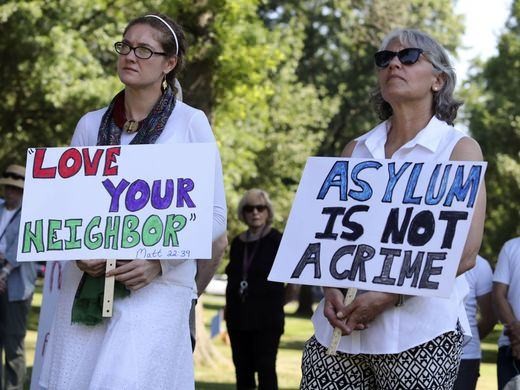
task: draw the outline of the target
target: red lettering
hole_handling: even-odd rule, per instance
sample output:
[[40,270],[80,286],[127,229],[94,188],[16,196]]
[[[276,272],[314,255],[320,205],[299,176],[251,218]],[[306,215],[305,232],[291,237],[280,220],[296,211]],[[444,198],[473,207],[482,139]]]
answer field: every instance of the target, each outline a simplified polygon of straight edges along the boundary
[[103,175],[106,176],[110,176],[117,175],[118,173],[118,166],[116,165],[111,165],[117,163],[117,158],[120,154],[120,149],[121,149],[118,145],[117,147],[113,147],[106,149],[105,166]]
[[33,165],[33,177],[42,179],[49,178],[55,178],[56,174],[56,167],[52,167],[46,168],[43,167],[43,161],[45,156],[46,150],[45,148],[37,148],[35,154]]
[[105,159],[103,176],[114,176],[118,174],[117,158],[120,154],[121,150],[120,146],[103,149],[96,149],[91,157],[89,148],[82,148],[81,151],[76,148],[69,148],[62,153],[59,159],[57,166],[49,167],[43,167],[46,152],[46,148],[42,148],[36,149],[33,165],[33,177],[42,179],[56,178],[56,171],[64,179],[69,178],[75,175],[84,167],[85,176],[95,176],[99,170],[101,159],[105,152]]
[[90,159],[89,150],[85,148],[81,150],[83,155],[85,175],[88,176],[92,176],[96,175],[99,165],[100,160],[104,150],[100,149],[96,150],[94,156],[92,160]]
[[[79,151],[74,148],[70,148],[65,151],[61,156],[59,160],[58,167],[58,172],[62,178],[68,178],[74,176],[80,170],[82,163],[82,157]],[[69,161],[72,160],[72,165],[69,166]]]

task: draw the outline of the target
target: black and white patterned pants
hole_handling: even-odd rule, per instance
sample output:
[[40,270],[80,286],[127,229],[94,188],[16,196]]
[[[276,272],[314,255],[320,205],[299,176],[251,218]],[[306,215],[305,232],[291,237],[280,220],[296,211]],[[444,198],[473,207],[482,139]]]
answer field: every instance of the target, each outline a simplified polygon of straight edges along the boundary
[[385,354],[377,355],[361,354],[355,355],[338,352],[337,356],[330,356],[326,354],[327,348],[318,343],[314,336],[305,343],[302,360],[302,375],[300,390],[452,390],[457,376],[462,347],[463,335],[459,328],[457,331],[449,332],[439,336],[431,341],[397,354]]

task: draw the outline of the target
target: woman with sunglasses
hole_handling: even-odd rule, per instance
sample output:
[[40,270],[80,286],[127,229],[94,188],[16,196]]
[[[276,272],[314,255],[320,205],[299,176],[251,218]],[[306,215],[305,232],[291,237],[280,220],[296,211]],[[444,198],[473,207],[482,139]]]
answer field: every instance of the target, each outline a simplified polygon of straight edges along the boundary
[[267,279],[279,246],[282,234],[271,226],[274,216],[272,204],[266,192],[259,189],[251,189],[245,193],[238,205],[238,218],[247,225],[247,230],[233,239],[230,249],[230,261],[226,268],[227,279],[225,319],[231,343],[233,361],[235,366],[237,389],[256,389],[255,373],[258,373],[258,389],[277,389],[276,357],[280,339],[284,329],[284,317],[285,289],[283,283],[271,282]]
[[[325,296],[313,317],[315,334],[306,344],[302,360],[302,389],[452,389],[457,375],[464,333],[470,332],[462,300],[469,290],[462,273],[473,267],[481,243],[485,213],[485,191],[482,187],[476,206],[472,223],[461,259],[451,259],[459,261],[458,275],[450,298],[418,297],[407,297],[389,293],[363,291],[358,293],[354,301],[348,306],[343,305],[343,293],[338,288],[325,288]],[[377,111],[383,122],[367,133],[347,144],[342,155],[346,157],[404,159],[409,161],[482,160],[481,148],[474,140],[452,126],[461,103],[453,98],[456,77],[445,49],[431,37],[417,30],[395,30],[385,37],[375,59],[378,84],[374,99]],[[343,333],[336,356],[325,355],[335,327],[339,327]]]
[[[118,261],[116,270],[110,272],[121,285],[116,291],[112,318],[103,321],[98,303],[103,292],[93,288],[92,280],[105,276],[105,260],[70,261],[65,264],[63,272],[63,284],[59,293],[56,312],[40,382],[45,389],[194,389],[194,383],[189,326],[189,315],[193,297],[197,296],[195,281],[197,266],[195,259],[183,260],[170,259],[157,261],[143,260]],[[73,146],[95,145],[216,142],[205,113],[177,100],[175,78],[183,66],[186,48],[184,33],[179,25],[165,15],[150,14],[132,20],[124,30],[122,40],[113,46],[118,54],[117,73],[125,88],[114,97],[108,107],[88,113],[80,119],[72,139]],[[220,159],[217,155],[216,162],[213,220],[213,239],[217,241],[226,230],[226,208]],[[126,297],[117,298],[118,292]]]

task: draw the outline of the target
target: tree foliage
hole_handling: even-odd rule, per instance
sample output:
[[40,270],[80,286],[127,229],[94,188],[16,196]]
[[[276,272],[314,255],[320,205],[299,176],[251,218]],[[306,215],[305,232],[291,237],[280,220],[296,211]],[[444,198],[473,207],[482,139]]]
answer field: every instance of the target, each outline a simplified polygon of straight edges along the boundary
[[459,44],[462,31],[461,17],[454,14],[452,0],[432,0],[428,1],[408,0],[396,2],[381,0],[366,1],[356,0],[269,0],[262,9],[262,15],[269,26],[287,23],[294,19],[305,20],[305,43],[302,56],[297,69],[299,80],[316,86],[327,96],[334,96],[339,99],[339,109],[328,123],[327,135],[320,144],[320,155],[337,155],[348,141],[372,128],[378,120],[370,102],[370,96],[376,82],[374,75],[373,53],[377,51],[382,38],[393,29],[400,27],[418,28],[432,34],[449,49],[454,50]]
[[482,253],[490,259],[496,259],[501,246],[509,239],[520,234],[520,225],[518,221],[520,214],[520,136],[520,109],[518,101],[520,86],[520,22],[520,0],[515,0],[512,5],[510,18],[507,23],[506,30],[500,37],[498,45],[498,54],[483,64],[481,69],[472,81],[473,85],[469,93],[468,113],[471,132],[481,145],[485,158],[488,162],[486,177],[488,196],[486,227]]
[[55,1],[35,0],[23,1],[7,0],[0,5],[0,29],[4,34],[0,46],[3,65],[0,71],[0,88],[5,102],[0,108],[0,131],[4,142],[0,150],[0,167],[14,161],[23,163],[26,147],[66,145],[80,116],[86,112],[106,105],[121,86],[115,73],[115,56],[112,46],[129,20],[146,12],[157,11],[168,14],[183,25],[190,45],[187,66],[181,77],[185,99],[190,104],[204,110],[210,118],[221,150],[230,215],[230,230],[232,237],[241,229],[233,212],[243,191],[252,187],[262,187],[271,193],[277,210],[276,222],[280,228],[287,215],[306,157],[313,154],[336,155],[348,140],[372,127],[377,120],[370,106],[369,95],[375,83],[372,56],[384,34],[398,26],[418,27],[430,32],[452,49],[458,45],[461,28],[459,17],[453,14],[451,0],[409,0],[390,3],[386,1],[335,0],[179,0],[167,2],[152,0],[137,2],[126,0],[63,0]]
[[[12,162],[23,163],[27,147],[67,145],[78,120],[85,112],[105,106],[121,86],[115,73],[115,56],[112,46],[129,20],[146,12],[157,11],[168,14],[183,25],[189,42],[188,65],[180,79],[187,103],[204,110],[211,120],[222,153],[228,201],[232,211],[243,191],[253,186],[263,187],[271,193],[279,211],[276,221],[281,226],[286,215],[306,157],[314,152],[323,135],[323,130],[336,108],[334,97],[322,99],[314,85],[296,80],[295,69],[302,54],[303,25],[297,22],[271,29],[266,27],[257,14],[258,0],[180,0],[168,2],[154,1],[133,2],[126,0],[35,1],[7,1],[0,5],[0,28],[4,33],[0,48],[3,64],[0,73],[0,88],[5,102],[0,108],[0,131],[4,141],[0,151],[0,167]],[[230,231],[233,236],[241,229],[234,213],[230,213]]]

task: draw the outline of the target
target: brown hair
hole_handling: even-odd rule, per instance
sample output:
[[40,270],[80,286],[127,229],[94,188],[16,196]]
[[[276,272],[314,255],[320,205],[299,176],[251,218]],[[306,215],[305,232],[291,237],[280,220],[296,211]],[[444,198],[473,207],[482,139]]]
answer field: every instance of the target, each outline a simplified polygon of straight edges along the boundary
[[[123,33],[124,36],[132,26],[139,24],[145,24],[150,26],[161,33],[158,38],[167,57],[177,57],[177,64],[166,76],[166,80],[176,96],[178,92],[178,88],[176,86],[175,80],[177,76],[184,67],[185,57],[187,46],[185,35],[180,25],[166,15],[155,13],[152,13],[130,20]],[[160,20],[148,15],[154,15],[159,17],[171,27],[177,36],[178,47],[170,29]]]

